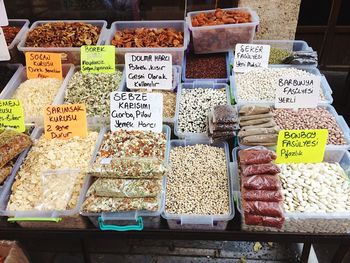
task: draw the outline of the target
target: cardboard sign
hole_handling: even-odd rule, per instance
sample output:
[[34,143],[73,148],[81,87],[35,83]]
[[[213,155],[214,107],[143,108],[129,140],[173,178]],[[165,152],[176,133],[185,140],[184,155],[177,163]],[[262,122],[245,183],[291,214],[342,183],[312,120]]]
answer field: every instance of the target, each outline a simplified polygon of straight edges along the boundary
[[281,130],[279,133],[277,146],[276,151],[277,156],[276,163],[314,163],[323,162],[324,154],[328,136],[328,129],[317,129],[315,130]]
[[81,46],[81,71],[83,74],[88,73],[115,73],[115,46],[111,45],[104,46]]
[[128,89],[163,89],[167,90],[172,89],[173,85],[172,66],[172,55],[163,53],[126,53],[125,56],[126,80]]
[[0,26],[7,26],[9,24],[6,10],[4,3],[4,0],[0,0]]
[[7,44],[3,31],[3,30],[0,26],[0,61],[7,61],[11,59],[11,57],[8,48]]
[[53,105],[45,107],[44,112],[44,117],[45,139],[69,139],[73,137],[78,136],[84,138],[87,136],[87,127],[86,106],[83,104],[65,104],[61,105]]
[[21,102],[18,100],[0,100],[0,130],[1,130],[7,127],[14,129],[19,132],[24,132],[25,130],[25,124],[24,111]]
[[62,74],[61,53],[52,53],[30,52],[25,52],[26,64],[26,71],[28,79],[39,78],[54,78],[61,79],[63,78]]
[[270,45],[250,44],[236,44],[235,51],[235,57],[233,63],[233,71],[243,73],[241,72],[246,72],[254,68],[267,68],[269,60],[270,52]]
[[162,127],[163,99],[163,95],[159,93],[145,93],[123,92],[112,92],[110,96],[111,101],[110,120],[110,125],[111,131],[115,131],[119,129],[130,130],[143,130],[157,132],[162,132]]
[[277,82],[275,87],[276,91],[275,102],[275,108],[291,108],[295,109],[302,108],[316,108],[320,100],[320,76],[311,76],[309,77],[301,77],[295,78],[285,77],[279,78]]

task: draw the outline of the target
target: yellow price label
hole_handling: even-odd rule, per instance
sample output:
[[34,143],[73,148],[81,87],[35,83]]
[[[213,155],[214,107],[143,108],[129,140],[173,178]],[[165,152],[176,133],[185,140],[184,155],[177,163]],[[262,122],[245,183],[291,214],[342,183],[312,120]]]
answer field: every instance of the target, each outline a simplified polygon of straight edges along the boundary
[[276,151],[277,156],[276,163],[312,163],[323,162],[324,154],[328,136],[328,129],[316,129],[314,130],[281,130],[279,133],[277,146]]
[[105,46],[81,46],[81,73],[115,73],[115,46],[111,45],[107,45]]
[[10,128],[14,129],[19,132],[23,132],[25,131],[25,127],[24,112],[21,102],[18,100],[14,100],[10,99],[12,100],[0,100],[0,129],[2,130],[5,128]]

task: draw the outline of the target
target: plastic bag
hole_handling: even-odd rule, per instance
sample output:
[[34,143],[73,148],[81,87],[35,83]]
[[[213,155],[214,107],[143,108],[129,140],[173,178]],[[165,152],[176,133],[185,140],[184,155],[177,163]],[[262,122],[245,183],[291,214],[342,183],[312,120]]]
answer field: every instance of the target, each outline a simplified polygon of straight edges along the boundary
[[267,113],[254,115],[242,116],[238,119],[241,121],[245,121],[258,119],[269,118],[271,119],[273,116],[274,115],[270,112]]
[[247,225],[256,225],[270,227],[279,228],[279,230],[283,226],[285,219],[284,217],[272,217],[256,215],[253,215],[245,213],[244,216],[246,226]]
[[239,162],[242,164],[247,164],[245,165],[254,164],[259,164],[268,163],[276,159],[277,157],[276,153],[270,150],[262,148],[260,149],[253,148],[249,149],[241,150],[238,152]]
[[240,108],[239,113],[241,115],[247,116],[248,115],[253,115],[262,114],[270,112],[271,109],[270,106],[260,105],[245,105]]
[[247,177],[242,177],[242,187],[246,189],[255,190],[277,190],[281,187],[279,179],[276,175],[255,175]]
[[259,164],[243,165],[239,166],[241,167],[241,175],[243,176],[247,176],[263,174],[268,174],[273,175],[279,173],[280,173],[280,168],[276,165],[272,163],[267,163],[263,164]]
[[223,124],[233,124],[237,122],[238,117],[236,108],[231,105],[227,105],[220,105],[214,106],[213,111],[212,109],[213,121],[214,124],[218,123]]
[[102,178],[98,178],[90,187],[88,191],[87,196],[93,195],[101,197],[127,197],[131,198],[146,197],[155,197],[159,195],[161,191],[162,184],[162,180],[144,180],[140,179],[136,180],[130,179],[116,179]]
[[279,127],[275,124],[277,123],[272,119],[270,121],[262,124],[251,125],[242,127],[241,130],[241,131],[245,131],[250,129],[263,128],[268,128]]
[[274,134],[278,134],[279,130],[280,130],[279,127],[275,126],[276,127],[266,128],[253,128],[245,130],[243,130],[239,131],[238,136],[241,138],[254,135],[259,135]]
[[242,121],[241,119],[239,122],[240,126],[247,126],[263,124],[270,122],[273,119],[269,118],[260,118],[262,119],[257,119]]
[[5,129],[0,135],[0,168],[4,166],[28,147],[32,145],[32,141],[30,137],[28,135],[20,133],[14,130],[9,129]]
[[276,202],[256,201],[243,201],[243,209],[245,213],[250,214],[265,216],[278,217],[283,217],[283,210],[282,203],[280,202]]
[[248,190],[244,188],[242,190],[242,198],[247,201],[259,201],[274,202],[278,202],[283,200],[283,197],[280,191],[278,190],[271,190],[273,191],[265,190]]
[[35,209],[40,210],[66,210],[69,202],[71,198],[74,186],[79,174],[79,170],[57,170],[53,171],[47,171],[43,172],[41,177],[42,185],[42,193],[37,204],[36,203]]

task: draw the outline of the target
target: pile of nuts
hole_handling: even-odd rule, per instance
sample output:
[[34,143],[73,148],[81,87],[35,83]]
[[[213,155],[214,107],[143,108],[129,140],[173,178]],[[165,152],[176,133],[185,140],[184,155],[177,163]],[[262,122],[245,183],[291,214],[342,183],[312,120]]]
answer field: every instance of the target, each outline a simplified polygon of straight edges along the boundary
[[21,29],[20,27],[10,26],[4,26],[2,27],[3,31],[6,41],[7,45],[10,45],[14,39]]
[[100,35],[101,29],[100,27],[85,23],[81,22],[53,22],[37,26],[37,27],[27,33],[27,37],[25,42],[25,46],[30,47],[80,47],[84,45],[96,45]]
[[110,92],[117,90],[120,83],[122,79],[122,72],[117,69],[115,73],[111,74],[102,73],[96,74],[84,74],[79,71],[75,73],[69,81],[66,92],[65,103],[85,103],[86,105],[87,114],[90,116],[108,116],[110,109]]
[[182,91],[180,104],[179,108],[178,119],[178,128],[179,132],[184,133],[203,133],[207,131],[207,117],[209,110],[213,107],[217,105],[223,105],[227,104],[226,92],[225,89],[194,88],[192,89],[183,89]]
[[173,28],[137,28],[135,29],[125,29],[121,31],[117,31],[114,37],[111,42],[111,44],[117,47],[122,48],[128,48],[135,47],[139,48],[146,47],[182,47],[184,44],[184,36],[183,32],[178,31]]
[[227,10],[219,9],[219,8],[214,11],[216,12],[211,12],[207,13],[201,12],[193,17],[192,18],[192,26],[196,27],[205,26],[210,26],[228,24],[232,24],[247,23],[251,22],[251,17],[250,13],[245,11],[239,10]]
[[227,215],[230,213],[229,196],[229,180],[225,153],[224,149],[212,146],[198,144],[198,145],[173,148],[170,153],[170,168],[167,174],[166,201],[166,205],[165,209],[166,213],[175,214],[206,215]]
[[341,145],[346,143],[344,135],[341,129],[337,123],[335,117],[325,108],[319,107],[314,109],[312,108],[302,108],[297,110],[289,109],[274,109],[273,111],[274,119],[280,129],[292,130],[294,129],[298,130],[303,129],[328,129],[328,137],[327,144]]

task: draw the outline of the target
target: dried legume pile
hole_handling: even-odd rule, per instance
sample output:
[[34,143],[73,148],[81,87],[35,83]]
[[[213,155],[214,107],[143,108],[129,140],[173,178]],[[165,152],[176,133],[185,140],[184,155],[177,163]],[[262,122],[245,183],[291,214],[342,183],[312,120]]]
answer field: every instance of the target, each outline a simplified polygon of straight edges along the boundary
[[101,28],[93,25],[81,22],[53,22],[37,26],[37,27],[27,33],[27,37],[25,42],[25,46],[30,47],[80,47],[84,45],[96,45],[100,34]]
[[192,89],[183,89],[182,91],[179,111],[178,120],[178,128],[180,132],[199,133],[203,133],[207,131],[207,117],[209,110],[213,107],[217,105],[223,105],[227,104],[226,92],[225,89],[215,89],[197,88]]
[[13,96],[14,99],[19,99],[22,103],[24,109],[24,113],[26,118],[33,116],[37,117],[43,115],[43,108],[48,105],[52,104],[57,93],[59,89],[62,84],[62,80],[57,79],[53,78],[36,78],[27,80],[21,84],[16,90]]
[[295,130],[304,129],[328,129],[328,139],[327,144],[341,145],[346,143],[344,135],[342,131],[336,121],[336,120],[329,111],[324,108],[319,107],[314,109],[303,108],[296,111],[289,109],[274,109],[273,111],[274,119],[280,129],[297,129]]
[[6,66],[0,66],[0,91],[2,91],[12,77],[16,70],[15,69],[11,69]]
[[218,79],[227,78],[226,53],[222,53],[198,55],[190,53],[186,57],[186,78],[195,79]]
[[35,141],[33,146],[29,152],[16,176],[16,179],[12,187],[12,192],[7,209],[10,210],[22,211],[33,210],[42,200],[43,187],[42,186],[42,172],[45,171],[59,169],[80,169],[80,173],[77,177],[67,209],[72,209],[76,205],[80,192],[89,164],[95,145],[98,136],[98,132],[89,132],[86,138],[75,137],[71,139],[65,140],[54,139],[48,140],[43,136],[39,139]]
[[283,61],[292,54],[292,52],[284,49],[277,48],[271,47],[270,51],[269,64],[283,64]]
[[20,27],[10,26],[4,26],[2,27],[5,38],[8,46],[11,44],[14,39],[21,29]]
[[[239,97],[239,100],[246,100],[253,101],[266,100],[268,101],[275,100],[275,83],[277,83],[278,79],[282,77],[295,77],[312,76],[313,74],[306,72],[306,71],[294,68],[268,68],[266,69],[255,69],[243,74],[235,74],[235,79],[238,97]],[[320,91],[320,96],[321,100],[324,100],[324,95],[321,89]]]
[[166,199],[166,205],[165,212],[172,214],[214,215],[226,215],[230,213],[229,200],[229,188],[226,158],[224,149],[206,145],[193,145],[195,146],[177,147],[172,149],[170,153],[170,167],[167,176]]
[[67,87],[65,98],[65,103],[86,103],[87,113],[90,116],[108,116],[110,109],[110,93],[117,90],[122,79],[122,72],[118,70],[113,74],[107,74],[103,73],[99,74],[82,74],[80,71],[76,72],[70,80]]

